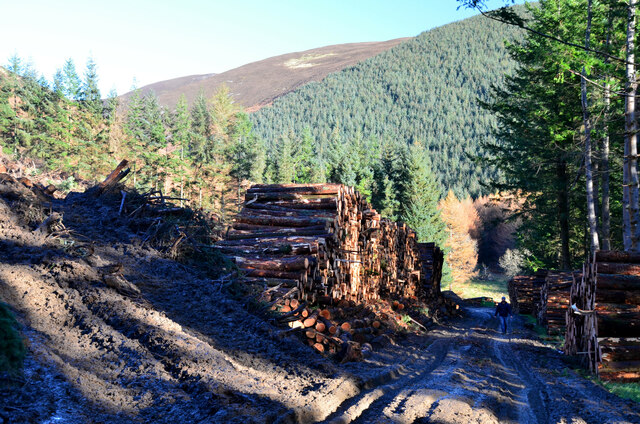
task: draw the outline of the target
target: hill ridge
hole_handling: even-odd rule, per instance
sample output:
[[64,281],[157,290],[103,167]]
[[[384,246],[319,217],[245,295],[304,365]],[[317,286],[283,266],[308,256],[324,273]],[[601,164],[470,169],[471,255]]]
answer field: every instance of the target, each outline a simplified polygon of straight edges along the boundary
[[[207,98],[211,97],[220,85],[226,84],[237,102],[252,112],[270,103],[277,98],[298,88],[312,81],[320,81],[329,74],[354,65],[362,60],[376,55],[411,38],[406,37],[379,42],[375,41],[337,44],[279,55],[246,64],[218,74],[191,75],[153,83],[139,88],[142,95],[153,90],[157,96],[160,104],[173,108],[183,93],[186,97],[190,104],[202,90]],[[119,97],[125,102],[134,92],[128,92]]]

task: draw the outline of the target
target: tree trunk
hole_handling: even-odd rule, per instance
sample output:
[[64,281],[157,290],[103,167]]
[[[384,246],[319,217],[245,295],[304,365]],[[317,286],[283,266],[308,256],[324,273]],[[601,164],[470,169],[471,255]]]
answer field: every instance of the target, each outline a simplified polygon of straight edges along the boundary
[[557,175],[560,186],[557,193],[558,199],[558,208],[560,231],[561,247],[560,264],[560,268],[565,270],[571,268],[571,262],[569,244],[570,239],[569,228],[569,194],[568,196],[569,185],[566,167],[566,162],[564,158],[560,158],[557,165]]
[[602,179],[601,184],[602,193],[601,214],[602,250],[611,250],[611,233],[610,210],[610,187],[609,154],[610,144],[608,123],[610,107],[610,83],[605,84],[604,101],[605,103],[603,136],[601,150],[601,157],[600,170]]
[[[595,208],[595,202],[593,176],[593,160],[591,138],[591,120],[588,107],[586,69],[583,64],[581,78],[581,101],[583,116],[585,151],[585,166],[586,186],[587,208],[587,218],[589,229],[590,250],[592,253],[599,249],[599,242],[597,228],[597,220]],[[592,17],[591,10],[591,0],[588,0],[587,25],[585,35],[585,48],[589,49],[590,42],[591,22]]]
[[[633,157],[637,152],[637,123],[635,113],[635,99],[637,88],[637,84],[635,72],[635,18],[636,0],[629,0],[627,27],[626,56],[626,73],[625,124],[623,178],[623,238],[625,250],[637,250],[638,246],[637,240],[638,236],[636,229],[638,225],[637,217],[632,214],[638,209],[637,188],[637,172],[635,168],[637,160]],[[634,175],[636,180],[635,195],[635,207],[633,203],[632,187]]]

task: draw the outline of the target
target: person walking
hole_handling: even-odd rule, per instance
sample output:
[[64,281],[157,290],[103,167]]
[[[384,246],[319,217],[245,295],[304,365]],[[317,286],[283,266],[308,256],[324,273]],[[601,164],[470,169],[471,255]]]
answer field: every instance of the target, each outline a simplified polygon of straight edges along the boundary
[[496,306],[496,310],[494,316],[499,316],[501,325],[502,333],[505,334],[507,333],[507,321],[508,317],[512,314],[511,305],[506,302],[506,298],[502,296],[502,301]]

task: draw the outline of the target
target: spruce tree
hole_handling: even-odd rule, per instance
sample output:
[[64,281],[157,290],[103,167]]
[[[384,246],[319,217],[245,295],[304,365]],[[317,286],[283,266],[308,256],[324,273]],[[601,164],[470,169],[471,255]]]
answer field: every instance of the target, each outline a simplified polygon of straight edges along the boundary
[[416,231],[419,242],[433,242],[443,247],[447,237],[446,227],[440,216],[438,205],[441,195],[441,188],[429,168],[426,155],[421,145],[415,144],[405,150],[402,161],[405,168],[404,180],[401,184],[401,219]]
[[82,83],[77,73],[73,60],[70,58],[66,60],[66,61],[63,67],[64,83],[64,93],[66,97],[72,100],[78,100],[81,95],[81,87]]
[[93,59],[89,58],[87,62],[83,80],[80,92],[80,99],[88,110],[95,115],[100,115],[102,112],[102,104],[100,91],[98,85],[97,67]]

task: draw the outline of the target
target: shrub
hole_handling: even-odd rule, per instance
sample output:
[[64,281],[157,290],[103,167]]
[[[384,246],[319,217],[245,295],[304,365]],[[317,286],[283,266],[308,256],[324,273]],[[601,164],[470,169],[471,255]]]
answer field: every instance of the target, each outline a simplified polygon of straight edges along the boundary
[[523,268],[525,264],[525,258],[523,252],[517,249],[507,249],[505,253],[500,257],[499,262],[499,266],[503,269],[505,273],[508,277],[512,277],[519,274]]
[[19,372],[22,368],[23,363],[26,352],[26,349],[19,333],[16,329],[17,323],[6,304],[0,303],[0,372],[8,372],[12,373]]

